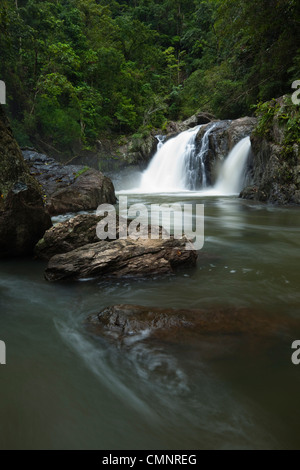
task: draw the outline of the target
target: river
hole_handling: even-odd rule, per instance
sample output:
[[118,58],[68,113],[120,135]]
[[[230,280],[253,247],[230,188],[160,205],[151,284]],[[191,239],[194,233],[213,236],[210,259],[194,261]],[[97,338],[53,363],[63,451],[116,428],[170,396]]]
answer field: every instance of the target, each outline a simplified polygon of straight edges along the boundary
[[291,337],[283,337],[269,342],[241,341],[236,349],[233,339],[218,335],[213,341],[168,343],[137,338],[124,348],[90,334],[84,324],[86,317],[108,305],[126,303],[165,307],[210,308],[221,306],[247,307],[272,319],[273,315],[299,319],[299,233],[300,213],[298,207],[278,208],[241,200],[236,197],[206,197],[192,194],[184,196],[129,195],[129,202],[196,202],[205,204],[205,244],[199,255],[197,267],[167,277],[148,280],[100,281],[55,284],[47,283],[43,277],[45,263],[31,259],[1,260],[0,265],[0,339],[6,342],[8,364],[0,366],[0,449],[197,449],[300,448],[298,427],[300,416],[298,401],[300,390],[300,368],[291,363],[291,343],[300,337],[300,329]]

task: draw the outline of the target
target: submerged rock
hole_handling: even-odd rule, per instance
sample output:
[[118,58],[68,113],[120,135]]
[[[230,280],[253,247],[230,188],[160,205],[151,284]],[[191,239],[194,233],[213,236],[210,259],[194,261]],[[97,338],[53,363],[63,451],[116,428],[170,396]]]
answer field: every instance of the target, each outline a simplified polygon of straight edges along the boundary
[[116,198],[113,185],[110,179],[97,170],[81,166],[69,165],[63,165],[51,158],[33,151],[25,150],[23,154],[25,160],[29,166],[31,175],[35,177],[42,186],[46,201],[46,205],[51,215],[63,214],[69,212],[78,212],[84,210],[95,210],[101,203],[116,204]]
[[42,237],[44,233],[51,225],[51,219],[44,206],[40,189],[38,184],[35,179],[31,176],[25,163],[20,149],[12,134],[9,124],[0,105],[0,257],[11,256],[17,256],[31,254],[37,241]]
[[115,305],[103,309],[100,313],[90,316],[87,321],[94,333],[111,336],[119,341],[137,335],[146,334],[168,340],[178,340],[184,335],[190,335],[194,337],[198,335],[242,335],[263,337],[281,335],[291,331],[294,322],[290,319],[280,319],[257,313],[245,308],[181,309],[163,308],[132,305]]
[[45,272],[45,276],[48,281],[75,280],[86,278],[96,278],[113,277],[117,278],[126,277],[141,277],[173,273],[177,268],[195,266],[197,258],[197,253],[193,249],[187,250],[185,245],[191,243],[184,237],[179,240],[170,239],[164,240],[139,239],[135,240],[128,239],[124,240],[102,241],[92,244],[86,245],[70,252],[52,257]]

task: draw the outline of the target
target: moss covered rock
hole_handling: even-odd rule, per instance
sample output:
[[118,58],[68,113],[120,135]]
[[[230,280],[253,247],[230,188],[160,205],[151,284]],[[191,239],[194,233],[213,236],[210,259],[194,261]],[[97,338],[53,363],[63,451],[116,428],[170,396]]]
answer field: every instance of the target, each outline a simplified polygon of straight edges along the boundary
[[51,220],[49,215],[45,210],[38,182],[30,175],[19,147],[13,136],[7,119],[1,106],[0,107],[0,257],[11,256],[18,256],[32,253],[36,242],[42,237],[44,233],[51,225]]
[[258,106],[259,120],[258,125],[252,134],[251,139],[253,155],[252,156],[252,176],[253,184],[244,189],[241,194],[243,198],[274,203],[283,205],[290,204],[300,204],[300,119],[299,106],[292,104],[290,98],[286,96]]

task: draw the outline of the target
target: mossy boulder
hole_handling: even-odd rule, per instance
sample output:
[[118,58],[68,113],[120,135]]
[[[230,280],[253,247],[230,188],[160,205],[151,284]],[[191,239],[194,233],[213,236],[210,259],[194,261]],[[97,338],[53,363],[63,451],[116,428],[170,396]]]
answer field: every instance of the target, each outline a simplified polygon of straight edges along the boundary
[[51,219],[44,206],[42,196],[38,182],[31,176],[25,163],[20,149],[14,138],[7,119],[2,107],[0,105],[0,257],[26,255],[32,253],[36,242],[42,237],[44,233],[51,225]]

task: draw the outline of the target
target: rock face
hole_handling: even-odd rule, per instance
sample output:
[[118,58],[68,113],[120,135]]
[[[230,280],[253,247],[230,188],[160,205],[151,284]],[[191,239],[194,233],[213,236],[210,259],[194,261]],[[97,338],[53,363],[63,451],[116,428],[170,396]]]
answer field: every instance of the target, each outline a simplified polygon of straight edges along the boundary
[[173,339],[177,340],[184,335],[190,335],[195,336],[212,334],[256,336],[260,337],[281,335],[290,331],[295,326],[292,320],[282,320],[282,318],[271,318],[244,308],[219,308],[206,310],[202,309],[163,309],[156,307],[151,307],[131,305],[117,305],[105,308],[98,314],[90,316],[87,321],[91,326],[93,332],[97,334],[108,335],[119,341],[129,338],[134,335],[138,335],[146,331],[152,336],[170,341]]
[[31,254],[36,243],[43,235],[46,230],[51,226],[51,220],[49,215],[45,210],[39,186],[35,179],[30,176],[28,169],[25,163],[18,145],[14,139],[7,120],[4,114],[3,110],[0,105],[0,257],[11,256],[17,256]]
[[282,97],[269,103],[269,114],[271,117],[264,128],[254,132],[251,137],[252,151],[252,176],[253,184],[244,189],[241,194],[242,198],[280,204],[300,204],[300,117],[298,107],[288,103],[288,97]]
[[143,165],[147,164],[156,152],[158,143],[156,135],[166,135],[167,139],[172,137],[184,131],[201,124],[202,125],[211,122],[214,118],[214,116],[208,113],[199,112],[184,121],[179,122],[173,121],[169,122],[165,130],[156,130],[151,132],[151,134],[146,137],[133,138],[123,146],[119,147],[118,151],[123,157],[127,164],[134,165],[138,164]]
[[63,214],[69,212],[77,212],[83,210],[94,210],[102,203],[116,204],[116,198],[113,185],[110,179],[97,170],[81,166],[67,165],[62,165],[55,160],[42,154],[27,150],[23,152],[24,159],[29,166],[31,175],[35,177],[42,186],[46,201],[46,205],[51,215]]
[[171,121],[168,125],[166,130],[167,132],[167,139],[169,136],[173,136],[181,132],[183,132],[191,128],[195,127],[199,125],[205,125],[210,123],[211,122],[215,121],[215,117],[212,114],[199,112],[184,121],[179,122]]
[[57,255],[51,258],[45,273],[47,281],[76,280],[84,278],[96,278],[113,277],[117,278],[126,277],[141,277],[172,273],[179,267],[188,267],[196,265],[197,253],[193,250],[186,250],[187,239],[176,240],[172,239],[166,240],[160,240],[142,239],[133,240],[129,239],[123,240],[119,239],[111,241],[101,241],[97,243],[87,245],[64,254]]
[[212,123],[202,126],[197,136],[196,140],[198,149],[200,149],[201,144],[204,134],[210,129],[212,130],[208,135],[208,148],[204,157],[204,161],[207,173],[208,181],[211,185],[215,183],[217,175],[217,170],[222,163],[236,144],[245,137],[250,136],[257,123],[257,119],[250,117],[244,117],[231,121],[213,121]]

